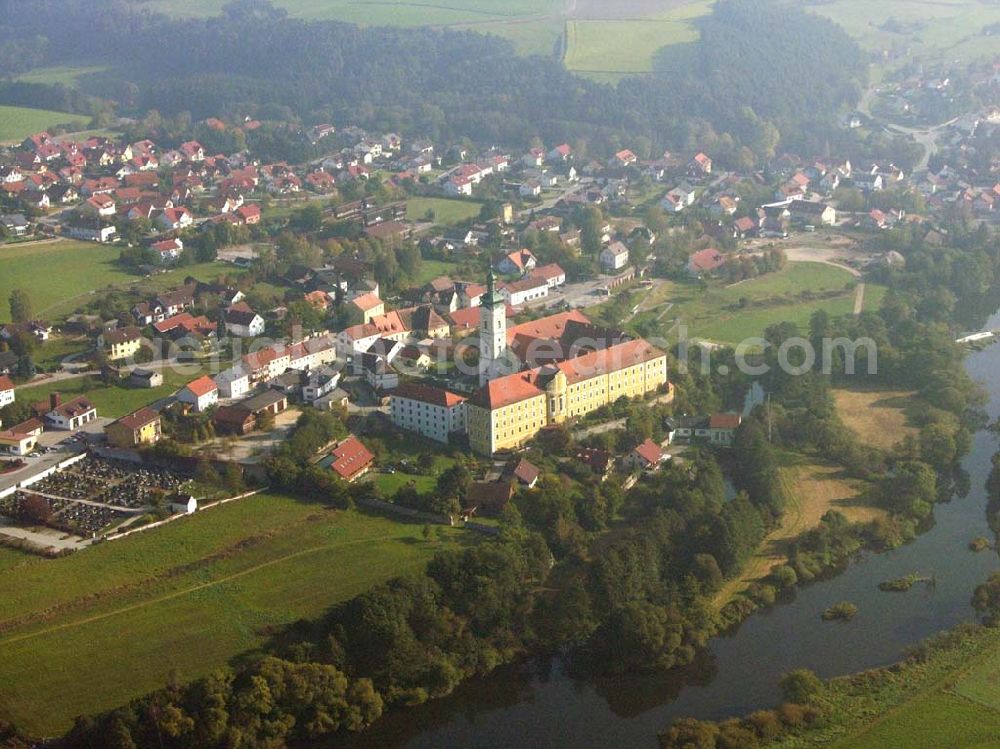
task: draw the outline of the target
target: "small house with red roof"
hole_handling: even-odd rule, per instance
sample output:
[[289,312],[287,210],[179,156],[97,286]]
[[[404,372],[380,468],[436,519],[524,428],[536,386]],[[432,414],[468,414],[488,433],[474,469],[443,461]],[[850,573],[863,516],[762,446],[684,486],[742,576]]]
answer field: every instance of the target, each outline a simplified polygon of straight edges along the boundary
[[628,469],[633,470],[655,471],[668,458],[661,446],[649,438],[634,448],[624,457],[623,462]]
[[331,462],[329,468],[345,481],[353,482],[370,471],[374,463],[374,455],[352,434],[337,445],[330,453]]
[[712,248],[708,248],[694,253],[689,258],[687,265],[687,270],[691,275],[696,276],[713,272],[726,263],[726,257],[716,249]]
[[205,375],[189,383],[178,391],[176,397],[178,402],[189,404],[195,411],[200,413],[205,411],[212,406],[218,403],[219,391],[215,381],[210,377]]

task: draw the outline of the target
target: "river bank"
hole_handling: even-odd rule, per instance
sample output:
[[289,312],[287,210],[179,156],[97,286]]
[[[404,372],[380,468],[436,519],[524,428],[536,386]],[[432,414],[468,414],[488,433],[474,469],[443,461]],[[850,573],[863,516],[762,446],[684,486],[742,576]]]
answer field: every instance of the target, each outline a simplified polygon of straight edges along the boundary
[[[974,618],[969,602],[973,589],[998,566],[993,552],[977,553],[968,549],[970,539],[991,534],[985,519],[985,482],[997,440],[986,431],[977,433],[962,466],[968,476],[969,494],[936,507],[933,526],[910,544],[881,554],[861,553],[841,574],[786,593],[778,605],[757,612],[734,632],[716,637],[689,668],[669,673],[577,679],[560,659],[534,660],[497,669],[492,675],[463,684],[451,696],[387,716],[346,746],[429,747],[461,745],[498,746],[604,747],[609,746],[656,747],[656,733],[680,716],[714,719],[742,715],[781,702],[777,684],[782,674],[795,668],[810,668],[826,679],[895,663],[904,649],[929,636]],[[991,420],[1000,415],[1000,346],[969,354],[965,370],[988,389],[990,399],[987,409]],[[936,586],[916,586],[904,593],[879,592],[878,583],[912,574],[915,569],[935,577]],[[826,608],[845,599],[858,604],[859,613],[850,623],[820,622],[819,615]],[[999,314],[990,323],[1000,325]]]

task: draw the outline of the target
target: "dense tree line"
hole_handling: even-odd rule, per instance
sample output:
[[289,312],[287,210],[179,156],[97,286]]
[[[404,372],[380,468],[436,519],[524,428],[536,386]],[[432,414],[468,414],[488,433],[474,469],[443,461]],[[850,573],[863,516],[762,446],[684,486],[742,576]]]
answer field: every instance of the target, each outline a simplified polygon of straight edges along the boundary
[[[47,39],[46,63],[65,63],[94,58],[93,39],[101,39],[101,53],[113,56],[110,71],[87,77],[87,89],[118,101],[126,112],[190,112],[195,119],[218,115],[236,123],[248,114],[265,121],[354,122],[373,129],[429,136],[438,141],[470,137],[481,143],[527,143],[533,138],[591,144],[594,156],[631,146],[642,158],[655,157],[665,148],[711,148],[717,161],[735,166],[762,162],[772,155],[779,140],[797,130],[830,132],[839,110],[856,100],[864,73],[862,52],[841,29],[820,17],[760,0],[725,0],[702,25],[701,38],[677,64],[648,76],[628,78],[615,88],[573,75],[554,59],[517,57],[508,41],[470,32],[356,26],[342,23],[301,21],[257,0],[237,0],[219,18],[172,20],[134,4],[111,0],[96,4],[85,0],[5,0],[0,6],[5,22],[0,43],[39,34]],[[259,145],[281,152],[281,129],[261,130]]]

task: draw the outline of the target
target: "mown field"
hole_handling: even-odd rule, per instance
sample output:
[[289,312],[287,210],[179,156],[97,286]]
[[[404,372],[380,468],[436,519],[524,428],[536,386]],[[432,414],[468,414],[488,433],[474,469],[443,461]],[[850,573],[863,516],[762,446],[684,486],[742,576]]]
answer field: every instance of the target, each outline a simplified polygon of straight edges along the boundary
[[87,123],[87,118],[83,116],[57,111],[0,105],[0,144],[19,142],[31,134],[41,131],[58,124],[76,123],[79,129],[85,127]]
[[852,429],[865,444],[884,450],[890,449],[905,438],[917,435],[917,429],[912,425],[911,411],[927,406],[911,392],[901,391],[846,389],[839,388],[832,391],[839,415],[845,425]]
[[[789,262],[781,271],[732,285],[711,282],[705,291],[694,282],[664,284],[655,290],[655,298],[635,297],[643,307],[633,322],[654,325],[660,335],[676,334],[675,324],[686,326],[688,339],[698,338],[726,344],[736,344],[748,338],[760,336],[768,326],[782,322],[792,322],[807,330],[810,317],[817,309],[826,310],[832,317],[852,314],[856,290],[847,286],[855,280],[848,271],[830,265],[810,262]],[[878,309],[885,292],[884,287],[867,283],[864,304],[865,311]]]
[[647,18],[609,18],[566,21],[566,48],[564,63],[568,69],[583,73],[595,73],[614,76],[651,72],[656,53],[663,47],[694,42],[700,37],[694,21],[711,12],[711,0],[697,0]]
[[[121,286],[141,281],[116,262],[121,252],[119,247],[77,241],[59,240],[28,244],[0,245],[0,265],[4,269],[0,274],[0,322],[9,320],[8,296],[15,287],[29,290],[35,315],[56,321],[84,304],[93,292],[111,286]],[[207,280],[222,273],[234,273],[233,266],[222,263],[205,263],[174,269],[143,282],[154,288],[160,289],[180,284],[188,275]]]
[[261,644],[274,629],[298,619],[319,616],[325,609],[392,577],[419,570],[437,550],[475,541],[470,534],[445,529],[443,540],[424,541],[421,525],[409,525],[352,511],[335,511],[286,497],[261,495],[188,517],[163,528],[99,546],[59,560],[9,560],[0,579],[0,716],[33,733],[48,736],[67,729],[75,715],[106,709],[163,685],[173,673],[182,681],[200,677]]
[[474,201],[458,200],[444,198],[416,197],[407,200],[407,219],[411,221],[425,221],[429,210],[433,212],[433,223],[441,225],[450,225],[478,217],[481,210],[482,204]]

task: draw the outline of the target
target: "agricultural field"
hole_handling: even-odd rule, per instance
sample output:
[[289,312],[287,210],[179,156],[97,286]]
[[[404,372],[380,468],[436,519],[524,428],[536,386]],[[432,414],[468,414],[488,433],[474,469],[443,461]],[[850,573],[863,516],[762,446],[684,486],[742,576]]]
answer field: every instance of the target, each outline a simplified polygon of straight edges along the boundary
[[263,643],[274,630],[299,619],[319,616],[328,608],[390,578],[420,569],[436,551],[475,541],[471,534],[445,529],[441,540],[423,540],[421,525],[405,524],[353,511],[337,511],[282,496],[259,495],[188,517],[159,529],[95,547],[58,560],[37,559],[5,568],[0,580],[0,716],[38,735],[51,735],[69,728],[74,715],[107,709],[163,685],[173,674],[183,682],[202,676]]
[[[809,262],[790,262],[780,271],[739,283],[725,286],[713,281],[704,291],[696,282],[662,284],[655,292],[657,299],[639,301],[642,309],[632,322],[655,326],[659,335],[667,334],[675,323],[686,325],[688,339],[697,338],[727,344],[736,344],[748,338],[760,336],[768,326],[782,322],[792,322],[807,331],[810,317],[815,310],[822,309],[835,317],[853,313],[856,290],[849,287],[855,279],[848,271],[828,264]],[[877,310],[885,293],[884,287],[867,283],[864,304],[865,311]]]
[[433,223],[440,225],[450,225],[476,218],[479,216],[482,204],[471,200],[458,200],[443,198],[415,197],[407,200],[407,221],[424,221],[429,211],[434,211]]
[[87,118],[81,115],[67,113],[48,110],[0,105],[0,144],[20,142],[29,135],[59,124],[75,123],[77,127],[82,129],[87,123]]
[[566,67],[577,72],[615,77],[626,74],[650,73],[657,52],[664,47],[697,41],[699,37],[695,21],[711,11],[711,1],[701,0],[696,2],[682,4],[668,11],[641,18],[602,18],[582,20],[570,20],[566,22],[566,50],[564,60]]
[[[451,0],[446,4],[437,5],[405,0],[387,0],[378,4],[352,0],[276,0],[275,5],[284,8],[293,16],[309,19],[337,20],[369,25],[423,26],[430,25],[448,25],[498,19],[522,19],[549,15],[561,11],[564,5],[562,0]],[[173,15],[189,17],[218,15],[227,0],[153,0],[148,4],[152,9]]]
[[52,318],[59,307],[74,299],[82,304],[91,291],[112,284],[120,284],[134,278],[116,262],[121,250],[115,247],[75,241],[55,241],[30,244],[0,245],[0,260],[5,270],[0,276],[0,321],[9,320],[8,297],[13,288],[23,288],[29,291],[35,314],[40,317]]
[[[908,49],[907,60],[915,56],[967,60],[997,51],[995,39],[981,35],[983,28],[1000,21],[1000,6],[976,0],[887,0],[877,3],[871,3],[864,0],[832,0],[822,3],[805,3],[811,11],[829,18],[840,25],[864,46],[874,49]],[[885,23],[891,19],[894,23],[887,28]]]
[[93,73],[102,72],[108,69],[108,65],[82,65],[80,66],[54,66],[35,69],[19,76],[17,80],[22,82],[54,85],[59,84],[74,88],[81,76]]

